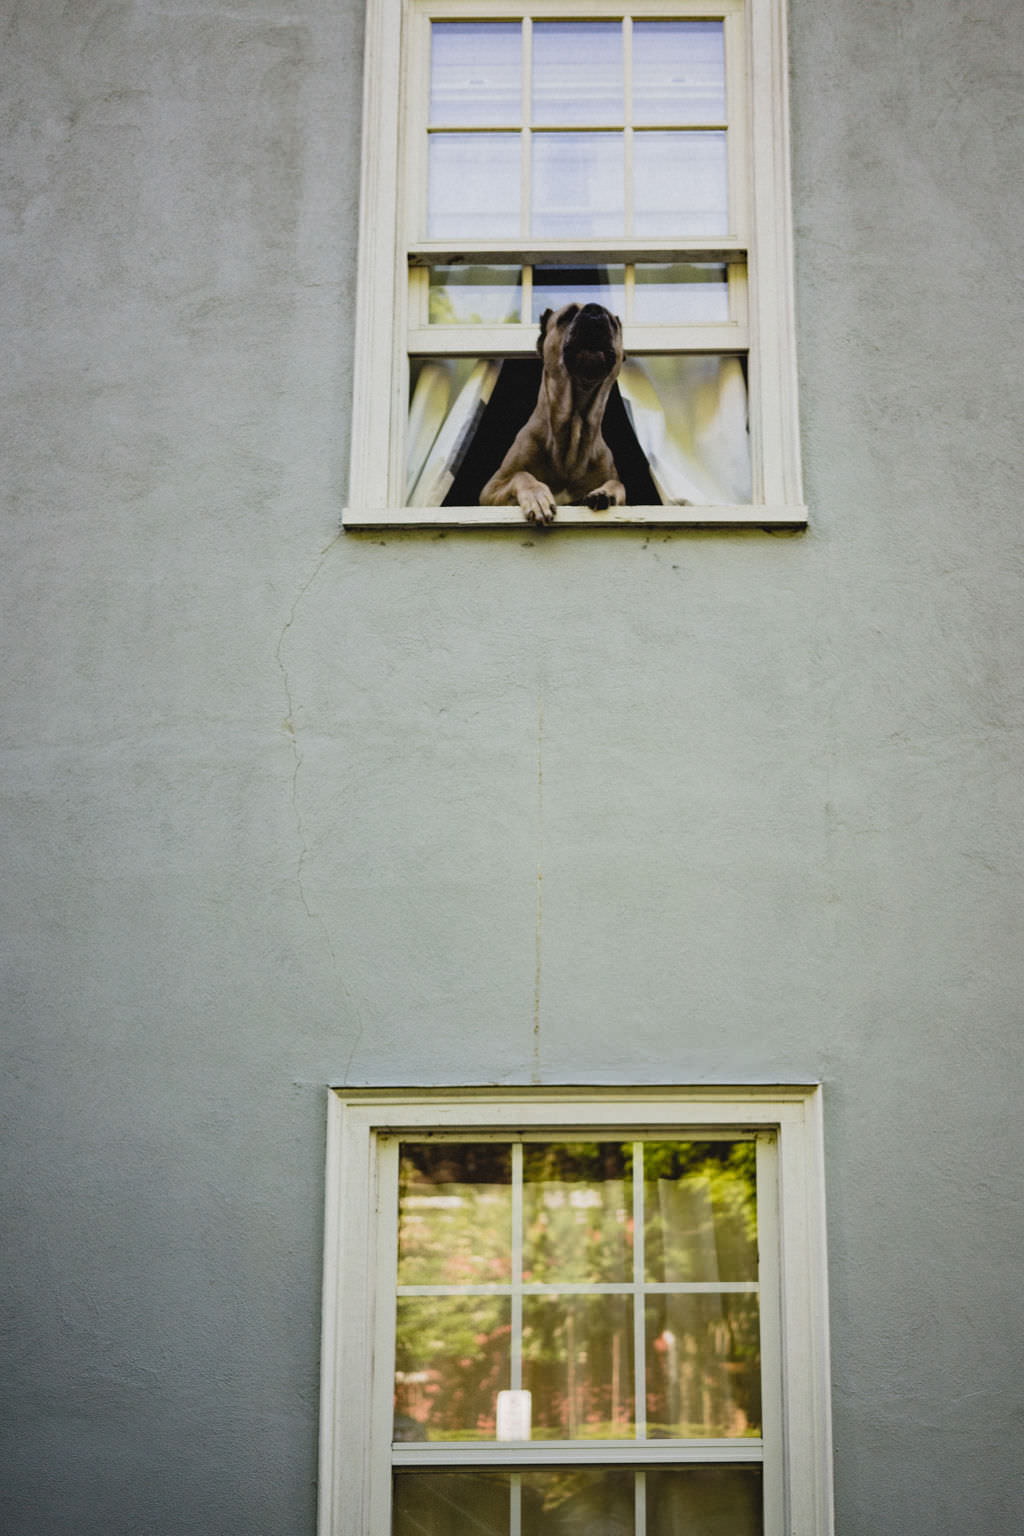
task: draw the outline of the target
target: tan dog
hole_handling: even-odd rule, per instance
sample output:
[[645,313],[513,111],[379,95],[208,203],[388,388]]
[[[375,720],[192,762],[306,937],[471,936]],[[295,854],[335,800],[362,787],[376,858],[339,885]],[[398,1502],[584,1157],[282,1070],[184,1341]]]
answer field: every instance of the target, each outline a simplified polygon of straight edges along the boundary
[[600,305],[571,303],[554,312],[546,310],[541,318],[537,348],[543,362],[542,381],[534,410],[516,437],[500,467],[479,493],[481,505],[519,505],[528,520],[550,524],[559,504],[582,504],[596,510],[625,503],[625,491],[601,431],[607,398],[623,361],[621,321]]

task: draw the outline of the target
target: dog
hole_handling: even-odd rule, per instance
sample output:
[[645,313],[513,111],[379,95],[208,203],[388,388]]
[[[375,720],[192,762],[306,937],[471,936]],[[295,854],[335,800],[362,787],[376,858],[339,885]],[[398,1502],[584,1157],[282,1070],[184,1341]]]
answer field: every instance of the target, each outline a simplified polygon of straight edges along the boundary
[[624,358],[621,321],[601,305],[570,303],[555,311],[545,310],[541,317],[537,349],[544,367],[535,409],[514,440],[501,465],[479,494],[481,505],[518,505],[529,522],[552,523],[559,504],[581,504],[596,510],[625,504],[625,492],[601,429],[607,400]]

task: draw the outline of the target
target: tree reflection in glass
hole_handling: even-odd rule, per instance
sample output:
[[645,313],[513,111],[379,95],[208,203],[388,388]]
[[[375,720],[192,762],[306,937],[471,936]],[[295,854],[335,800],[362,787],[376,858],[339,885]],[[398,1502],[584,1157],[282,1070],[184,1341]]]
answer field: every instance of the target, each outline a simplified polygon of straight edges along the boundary
[[649,1296],[646,1307],[647,1362],[646,1367],[648,1432],[652,1438],[708,1436],[719,1437],[760,1435],[761,1417],[759,1319],[758,1296],[741,1293],[700,1293]]
[[524,1149],[524,1281],[533,1283],[598,1282],[628,1281],[632,1279],[632,1182],[630,1148],[615,1142],[527,1145]]
[[511,1221],[511,1148],[505,1143],[403,1143],[400,1154],[398,1285],[507,1283],[510,1277]]
[[397,1304],[395,1383],[395,1440],[428,1439],[432,1440],[494,1438],[497,1393],[509,1385],[510,1301],[504,1296],[432,1297],[400,1297]]
[[460,1471],[402,1471],[394,1474],[392,1536],[471,1536],[509,1536],[510,1521],[509,1474],[500,1472]]
[[[622,1440],[638,1433],[634,1371],[645,1384],[647,1437],[756,1437],[761,1423],[755,1142],[742,1141],[461,1142],[403,1143],[400,1154],[395,1394],[395,1439],[495,1439],[497,1394],[508,1387],[530,1393],[531,1437],[540,1440]],[[644,1359],[636,1361],[635,1306],[641,1308]],[[634,1198],[643,1232],[643,1256],[634,1251]]]
[[621,1468],[567,1468],[526,1473],[522,1479],[522,1536],[634,1536],[634,1476],[632,1470]]
[[756,1149],[753,1141],[730,1142],[644,1143],[645,1257],[646,1279],[655,1282],[729,1282],[757,1280]]
[[532,1395],[533,1439],[624,1438],[634,1434],[632,1298],[619,1295],[583,1296],[525,1296],[523,1304],[523,1385]]

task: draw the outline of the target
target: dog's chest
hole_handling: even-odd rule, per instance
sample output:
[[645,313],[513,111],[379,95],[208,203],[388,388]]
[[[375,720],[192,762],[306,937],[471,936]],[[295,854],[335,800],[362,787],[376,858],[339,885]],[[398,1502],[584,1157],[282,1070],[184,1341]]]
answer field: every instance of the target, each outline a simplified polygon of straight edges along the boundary
[[564,486],[567,494],[580,479],[586,476],[592,466],[595,450],[595,435],[586,421],[575,415],[555,432],[550,459],[552,489],[556,485]]

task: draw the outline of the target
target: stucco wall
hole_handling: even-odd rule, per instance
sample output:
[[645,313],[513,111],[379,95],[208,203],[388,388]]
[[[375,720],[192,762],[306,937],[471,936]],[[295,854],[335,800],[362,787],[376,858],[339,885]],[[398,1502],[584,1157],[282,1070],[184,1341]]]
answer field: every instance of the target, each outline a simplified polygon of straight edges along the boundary
[[5,443],[3,742],[6,1219],[11,1281],[6,1530],[21,1536],[291,1535],[313,1531],[324,1084],[338,1082],[822,1080],[826,1083],[838,1520],[842,1536],[1002,1534],[1021,1523],[1012,1447],[1020,1374],[1012,1343],[1019,1287],[1022,651],[1019,402],[1023,20],[1005,0],[792,0],[792,100],[803,433],[810,533],[338,535],[347,463],[362,21],[353,0],[174,5],[148,0],[6,0],[4,15]]

